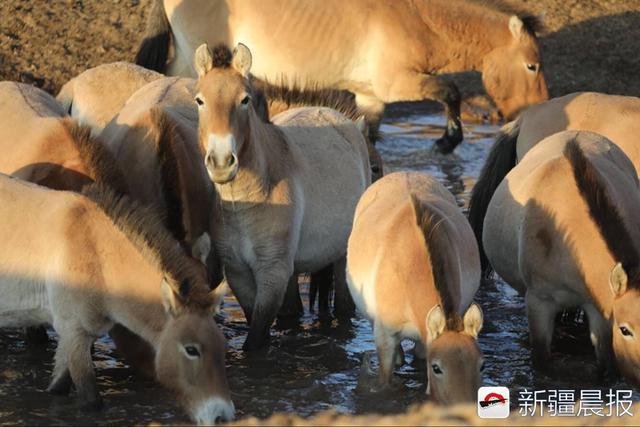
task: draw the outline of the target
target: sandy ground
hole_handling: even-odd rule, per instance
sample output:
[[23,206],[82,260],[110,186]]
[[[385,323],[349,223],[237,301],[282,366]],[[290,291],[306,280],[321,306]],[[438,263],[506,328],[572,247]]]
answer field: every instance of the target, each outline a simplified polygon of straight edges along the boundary
[[[70,78],[89,67],[118,60],[131,60],[142,37],[149,0],[1,0],[0,5],[0,79],[32,83],[53,93]],[[547,31],[541,39],[548,85],[553,97],[580,90],[591,90],[640,96],[640,0],[517,0],[533,12],[544,15]],[[470,97],[480,91],[477,77],[462,85],[463,94]]]

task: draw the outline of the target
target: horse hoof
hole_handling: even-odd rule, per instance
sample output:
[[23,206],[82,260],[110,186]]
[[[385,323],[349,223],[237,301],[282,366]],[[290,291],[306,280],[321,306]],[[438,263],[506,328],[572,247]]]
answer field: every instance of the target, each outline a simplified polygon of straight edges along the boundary
[[86,399],[82,399],[81,402],[81,409],[85,411],[96,412],[96,411],[100,411],[103,407],[103,402],[102,397],[98,395],[88,400]]
[[267,338],[256,338],[249,336],[243,345],[243,350],[250,352],[260,350],[268,345],[269,339]]
[[443,154],[449,154],[462,142],[463,138],[462,126],[461,126],[460,122],[448,122],[446,131],[444,135],[436,141],[436,146],[437,150]]

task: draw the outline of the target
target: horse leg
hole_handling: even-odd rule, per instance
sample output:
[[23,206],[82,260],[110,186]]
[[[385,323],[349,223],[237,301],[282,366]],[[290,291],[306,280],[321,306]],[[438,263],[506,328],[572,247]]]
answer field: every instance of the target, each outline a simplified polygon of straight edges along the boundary
[[256,296],[251,319],[249,333],[242,348],[247,351],[258,350],[266,345],[270,338],[270,329],[283,302],[287,289],[289,279],[293,273],[293,261],[290,261],[290,268],[277,262],[264,262],[265,267],[256,271]]
[[298,278],[298,274],[293,274],[289,280],[283,304],[279,310],[278,317],[284,319],[297,319],[302,315],[304,311],[299,290]]
[[52,392],[60,390],[64,391],[64,387],[66,380],[66,375],[70,375],[72,381],[76,388],[83,407],[93,410],[101,409],[102,405],[102,399],[98,391],[97,383],[91,356],[91,347],[95,338],[91,336],[79,327],[68,328],[58,329],[60,336],[58,347],[56,351],[56,357],[53,380],[49,388]]
[[589,325],[591,341],[595,349],[598,363],[598,375],[601,380],[612,378],[615,376],[614,354],[613,354],[611,325],[600,313],[594,305],[589,304],[582,307],[587,315]]
[[314,310],[316,294],[318,296],[318,308],[319,312],[328,312],[330,305],[330,295],[332,290],[333,278],[333,265],[329,265],[316,272],[311,274],[310,280],[309,303],[310,310]]
[[393,81],[386,90],[386,95],[383,99],[387,102],[412,101],[419,101],[427,99],[434,100],[440,103],[444,106],[447,119],[447,125],[444,135],[436,141],[437,148],[444,154],[451,153],[463,139],[462,126],[460,120],[460,108],[461,98],[457,87],[451,82],[445,80],[438,76],[425,74],[413,71],[404,70],[393,75]]
[[530,290],[525,294],[525,298],[530,334],[530,340],[532,348],[533,363],[536,368],[548,371],[551,367],[550,363],[551,359],[551,345],[555,322],[555,317],[559,310],[554,301],[549,298],[544,298]]
[[365,117],[365,121],[367,125],[367,132],[366,130],[367,137],[370,143],[375,146],[379,135],[379,129],[385,109],[385,103],[374,96],[357,93],[355,100],[359,111],[363,113]]
[[394,367],[399,368],[403,366],[405,362],[405,354],[401,343],[400,341],[396,347],[396,349],[394,355]]
[[379,378],[382,385],[389,385],[393,373],[394,363],[396,356],[397,346],[399,342],[396,335],[383,326],[379,319],[375,319],[373,327],[379,366]]
[[355,304],[350,293],[346,279],[346,256],[343,256],[333,264],[335,289],[334,302],[334,311],[338,317],[350,317],[354,315],[355,311]]
[[144,377],[152,379],[155,378],[155,352],[152,346],[140,337],[123,326],[119,324],[115,324],[108,333],[113,340],[117,351],[126,361],[136,371]]
[[228,284],[243,310],[248,324],[251,324],[254,308],[256,296],[256,286],[253,273],[248,267],[244,268],[237,268],[227,265],[225,268],[225,273]]

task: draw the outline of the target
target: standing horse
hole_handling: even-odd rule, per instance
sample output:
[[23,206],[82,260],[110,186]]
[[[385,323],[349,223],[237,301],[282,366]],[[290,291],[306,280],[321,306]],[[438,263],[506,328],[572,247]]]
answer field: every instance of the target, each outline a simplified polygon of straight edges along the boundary
[[234,0],[154,0],[146,35],[135,63],[164,73],[171,34],[173,38],[174,56],[168,67],[169,75],[194,76],[193,53],[200,43],[236,45],[243,42],[259,57],[253,68],[256,77],[275,81],[284,73],[289,80],[314,81],[326,87],[345,89],[355,93],[358,105],[367,115],[373,130],[377,128],[386,103],[432,99],[444,105],[447,117],[447,129],[436,145],[444,152],[451,152],[463,139],[460,117],[460,95],[456,86],[436,74],[475,70],[480,71],[485,88],[505,117],[510,117],[525,106],[545,100],[548,96],[535,32],[541,26],[536,18],[500,0],[404,0],[390,1],[368,0],[329,0],[318,2],[299,0],[272,0],[256,1]]
[[251,53],[245,45],[238,45],[233,54],[225,47],[218,47],[213,55],[206,45],[201,45],[196,55],[196,67],[199,77],[195,99],[199,109],[199,140],[206,167],[218,195],[220,212],[216,217],[218,235],[214,240],[224,261],[227,280],[242,307],[251,328],[243,348],[250,350],[262,347],[268,339],[271,325],[283,301],[289,280],[293,277],[292,287],[297,287],[297,280],[293,275],[295,271],[315,271],[344,256],[354,208],[359,197],[370,182],[370,170],[365,138],[353,122],[334,110],[326,108],[300,108],[287,111],[273,118],[273,124],[266,123],[257,116],[251,101],[253,90],[248,78],[252,60]]
[[213,302],[203,268],[184,253],[177,243],[165,230],[153,212],[96,184],[82,194],[50,190],[0,174],[0,218],[2,241],[0,248],[0,327],[31,326],[50,323],[59,335],[52,380],[48,391],[67,394],[73,382],[84,405],[94,408],[102,406],[90,353],[93,342],[116,322],[126,326],[154,347],[157,381],[177,392],[188,413],[199,423],[210,424],[220,418],[231,419],[234,411],[225,374],[225,340],[209,312]]
[[525,297],[535,366],[550,368],[550,355],[555,316],[563,309],[579,306],[586,311],[601,374],[611,368],[614,354],[619,368],[629,380],[640,385],[640,347],[634,334],[640,333],[640,319],[637,308],[640,303],[640,230],[638,218],[640,214],[640,189],[635,168],[619,147],[601,135],[588,132],[564,131],[546,138],[529,151],[498,187],[488,207],[484,222],[483,241],[488,260],[499,275]]
[[347,260],[347,278],[350,290],[359,309],[371,319],[376,343],[381,383],[387,384],[391,377],[394,364],[400,365],[404,362],[401,344],[403,338],[415,339],[417,353],[427,355],[428,391],[438,403],[448,404],[464,401],[475,401],[481,381],[483,361],[476,339],[483,322],[481,309],[472,300],[480,284],[480,273],[477,247],[473,242],[473,233],[451,194],[431,176],[414,172],[398,172],[386,176],[368,188],[359,201],[354,218],[353,230],[349,238]]
[[45,92],[32,86],[20,83],[8,82],[0,82],[0,150],[3,154],[0,158],[0,173],[7,174],[54,189],[80,191],[82,187],[95,181],[110,186],[122,194],[128,190],[119,168],[110,152],[89,135],[89,129],[79,125],[69,118],[56,100]]
[[516,121],[505,125],[498,135],[477,182],[473,189],[469,206],[469,219],[479,242],[483,272],[488,273],[490,268],[486,261],[482,245],[482,228],[488,205],[496,189],[506,175],[536,143],[553,134],[565,130],[591,131],[602,135],[616,143],[629,158],[637,170],[640,170],[640,145],[637,140],[640,133],[640,98],[634,97],[610,95],[590,92],[579,92],[556,98],[529,108],[522,113]]

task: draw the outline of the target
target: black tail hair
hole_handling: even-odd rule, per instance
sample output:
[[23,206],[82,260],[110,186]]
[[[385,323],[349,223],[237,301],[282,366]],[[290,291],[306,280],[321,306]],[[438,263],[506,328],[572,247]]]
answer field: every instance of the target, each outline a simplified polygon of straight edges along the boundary
[[517,158],[516,148],[521,122],[519,118],[508,128],[504,127],[499,133],[479,177],[477,182],[472,191],[469,206],[468,218],[477,240],[480,255],[482,272],[486,277],[492,270],[485,253],[482,241],[483,225],[488,206],[497,188],[509,171],[515,166]]
[[166,70],[166,66],[169,54],[169,49],[171,41],[171,31],[162,0],[154,0],[148,17],[144,38],[139,48],[135,58],[135,64],[164,74]]

